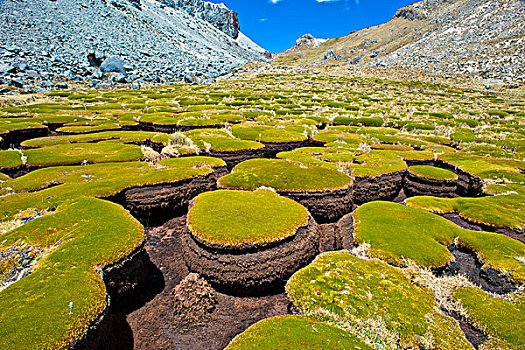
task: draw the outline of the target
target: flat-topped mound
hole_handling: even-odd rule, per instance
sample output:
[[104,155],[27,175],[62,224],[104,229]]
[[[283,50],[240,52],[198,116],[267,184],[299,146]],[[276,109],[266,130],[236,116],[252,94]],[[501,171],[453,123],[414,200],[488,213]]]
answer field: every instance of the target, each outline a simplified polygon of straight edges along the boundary
[[321,349],[342,350],[368,350],[373,349],[353,335],[341,329],[308,317],[293,315],[284,315],[263,320],[251,326],[244,332],[237,336],[226,348],[226,350],[316,350]]
[[131,253],[140,248],[144,240],[144,231],[142,226],[125,210],[119,205],[93,198],[85,198],[58,207],[54,213],[37,218],[18,228],[2,235],[2,247],[6,249],[24,243],[40,248],[44,253],[32,272],[0,292],[0,349],[60,349],[69,348],[82,338],[92,324],[101,317],[108,306],[108,294],[101,275],[101,269],[129,257]]
[[295,273],[289,280],[286,286],[286,291],[292,302],[302,314],[339,325],[368,343],[377,345],[378,349],[414,349],[423,348],[424,343],[432,339],[432,349],[462,349],[473,349],[466,339],[457,323],[451,318],[441,313],[431,291],[415,285],[403,271],[378,260],[366,260],[358,258],[345,251],[320,254],[311,264]]
[[252,125],[249,124],[245,125],[234,125],[232,128],[233,135],[243,140],[253,140],[262,142],[275,143],[300,142],[308,139],[308,137],[302,133],[294,130],[291,128],[280,128],[271,126],[259,125]]
[[510,194],[506,195],[490,196],[478,198],[456,198],[446,199],[427,196],[421,196],[410,198],[405,201],[407,205],[416,208],[439,213],[456,213],[468,221],[478,224],[494,227],[503,227],[513,229],[521,230],[525,229],[525,213],[523,209],[523,204],[525,200],[525,196],[517,194]]
[[220,190],[201,194],[196,198],[193,206],[188,212],[188,225],[193,236],[204,245],[216,247],[238,248],[248,246],[262,246],[281,241],[294,235],[298,228],[308,223],[309,213],[304,207],[290,199],[280,196],[274,192],[267,190],[258,190],[254,192],[230,190]]
[[409,173],[419,177],[434,180],[450,181],[457,180],[458,176],[454,173],[448,170],[436,167],[424,165],[416,165],[408,168]]
[[369,255],[381,259],[398,266],[405,266],[408,258],[420,266],[431,267],[441,267],[454,260],[453,254],[446,247],[453,244],[473,250],[483,264],[483,268],[488,267],[506,272],[516,280],[525,281],[525,264],[520,262],[521,257],[525,256],[525,244],[501,234],[463,229],[450,221],[435,214],[395,203],[377,201],[362,205],[353,213],[355,242],[359,244],[370,244]]
[[252,190],[263,186],[273,188],[278,191],[302,192],[325,191],[337,190],[350,187],[352,183],[351,177],[341,172],[323,167],[317,166],[305,166],[301,163],[277,159],[253,159],[238,164],[232,171],[232,173],[225,176],[219,180],[219,186],[225,188],[247,189]]

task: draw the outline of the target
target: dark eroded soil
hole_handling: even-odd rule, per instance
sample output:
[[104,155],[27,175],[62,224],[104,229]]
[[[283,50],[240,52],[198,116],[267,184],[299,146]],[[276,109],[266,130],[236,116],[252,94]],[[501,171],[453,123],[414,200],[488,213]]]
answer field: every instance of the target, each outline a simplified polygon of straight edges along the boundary
[[205,319],[200,322],[189,322],[174,313],[171,293],[174,287],[189,273],[183,261],[180,240],[180,236],[185,224],[185,217],[180,217],[169,221],[161,227],[147,229],[147,249],[152,261],[163,273],[165,284],[163,291],[141,309],[135,311],[127,316],[127,320],[133,332],[134,349],[222,349],[237,335],[254,323],[262,319],[279,315],[288,314],[291,304],[285,293],[261,297],[235,297],[217,293],[217,304],[215,310]]

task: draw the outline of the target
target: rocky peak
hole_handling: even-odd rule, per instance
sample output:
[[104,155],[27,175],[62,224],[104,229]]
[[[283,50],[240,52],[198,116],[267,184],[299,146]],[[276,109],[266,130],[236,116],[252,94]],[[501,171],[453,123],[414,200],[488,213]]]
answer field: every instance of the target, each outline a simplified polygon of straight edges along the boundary
[[296,42],[296,47],[298,48],[304,46],[314,47],[314,48],[319,46],[321,44],[327,40],[325,39],[319,39],[310,34],[306,34],[297,39]]
[[217,4],[199,0],[160,0],[161,3],[171,7],[181,9],[196,18],[201,19],[209,23],[232,38],[237,40],[240,30],[237,13],[228,8],[223,4]]

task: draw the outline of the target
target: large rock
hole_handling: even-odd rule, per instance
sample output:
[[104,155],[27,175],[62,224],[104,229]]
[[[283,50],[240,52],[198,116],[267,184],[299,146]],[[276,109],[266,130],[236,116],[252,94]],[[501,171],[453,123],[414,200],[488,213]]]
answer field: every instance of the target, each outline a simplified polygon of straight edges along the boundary
[[110,56],[110,57],[103,61],[101,65],[100,66],[100,70],[105,73],[114,72],[122,74],[126,77],[126,71],[124,67],[123,63],[118,56]]

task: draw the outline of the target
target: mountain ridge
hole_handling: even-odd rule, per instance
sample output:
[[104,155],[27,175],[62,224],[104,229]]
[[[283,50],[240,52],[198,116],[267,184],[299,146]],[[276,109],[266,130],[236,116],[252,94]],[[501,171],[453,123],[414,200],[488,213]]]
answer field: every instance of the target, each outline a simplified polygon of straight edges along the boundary
[[[267,59],[261,48],[250,40],[237,40],[241,34],[236,14],[223,5],[217,5],[198,0],[172,2],[174,6],[165,3],[170,0],[74,0],[39,1],[35,0],[17,1],[5,0],[0,3],[0,30],[3,34],[0,38],[0,84],[22,87],[36,83],[46,89],[65,86],[63,82],[77,83],[90,86],[118,82],[158,83],[184,80],[189,81],[203,81],[223,75],[232,69],[252,61],[263,61]],[[107,74],[92,65],[114,55],[122,61],[121,75]],[[99,56],[100,60],[87,61],[88,54]]]
[[389,22],[376,26],[353,32],[345,37],[331,39],[316,48],[305,48],[286,53],[275,60],[276,64],[323,66],[329,65],[394,69],[398,69],[440,76],[474,76],[485,79],[495,79],[517,81],[525,81],[525,25],[525,0],[424,0],[398,10]]

